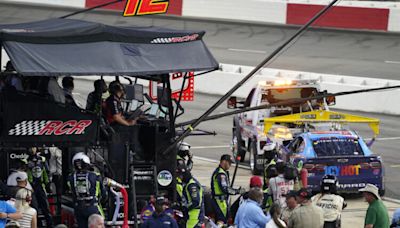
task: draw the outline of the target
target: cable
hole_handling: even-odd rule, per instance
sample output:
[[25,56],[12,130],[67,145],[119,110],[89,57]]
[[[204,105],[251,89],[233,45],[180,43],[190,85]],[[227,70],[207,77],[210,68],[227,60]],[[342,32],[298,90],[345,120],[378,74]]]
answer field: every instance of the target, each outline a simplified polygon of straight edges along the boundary
[[65,19],[65,18],[73,16],[78,14],[87,12],[92,10],[95,9],[110,5],[120,2],[124,1],[122,0],[117,0],[110,2],[101,4],[93,7],[77,11],[63,16],[59,17],[61,19]]

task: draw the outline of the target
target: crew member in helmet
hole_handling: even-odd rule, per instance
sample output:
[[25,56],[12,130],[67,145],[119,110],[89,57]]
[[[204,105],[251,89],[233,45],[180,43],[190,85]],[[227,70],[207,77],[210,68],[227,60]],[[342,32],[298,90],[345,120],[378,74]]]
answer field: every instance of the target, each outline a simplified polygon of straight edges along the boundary
[[188,169],[185,164],[178,164],[176,170],[177,176],[179,176],[183,183],[183,197],[186,203],[184,205],[187,218],[186,223],[186,228],[201,228],[204,220],[204,192],[203,188],[199,182],[193,177]]
[[34,194],[37,200],[38,208],[42,213],[45,217],[46,221],[48,227],[52,227],[52,218],[50,213],[49,206],[46,189],[48,189],[49,183],[48,172],[48,168],[45,157],[41,156],[41,155],[36,147],[33,147],[29,149],[30,154],[27,160],[28,166],[27,175],[28,173],[28,180],[31,184],[33,189]]
[[94,172],[90,171],[90,161],[89,157],[82,152],[78,152],[80,153],[75,154],[72,160],[73,165],[75,170],[67,179],[67,183],[71,191],[73,196],[75,213],[79,228],[88,228],[88,219],[90,215],[95,214],[99,214],[104,216],[100,203],[101,198],[105,196],[106,193],[100,175]]
[[321,181],[321,192],[316,195],[312,197],[312,202],[317,206],[322,207],[324,214],[324,228],[333,228],[340,227],[340,220],[342,211],[347,205],[342,196],[337,195],[337,190],[338,182],[336,176],[332,175],[325,175]]
[[178,145],[177,159],[177,163],[183,162],[186,166],[189,171],[192,170],[193,166],[193,162],[192,157],[193,159],[193,155],[190,151],[190,144],[189,144],[185,142],[180,142]]

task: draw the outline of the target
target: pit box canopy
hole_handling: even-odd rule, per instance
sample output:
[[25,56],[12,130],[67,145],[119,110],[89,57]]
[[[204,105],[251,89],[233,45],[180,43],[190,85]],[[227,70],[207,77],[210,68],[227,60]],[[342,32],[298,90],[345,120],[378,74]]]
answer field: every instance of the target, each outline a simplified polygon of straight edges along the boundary
[[18,73],[26,76],[107,75],[116,76],[120,75],[140,77],[146,79],[154,79],[155,75],[165,74],[175,72],[206,71],[218,68],[218,64],[202,40],[205,32],[201,31],[178,30],[156,27],[128,27],[112,26],[93,22],[71,19],[49,19],[28,23],[0,25],[0,43],[5,49]]

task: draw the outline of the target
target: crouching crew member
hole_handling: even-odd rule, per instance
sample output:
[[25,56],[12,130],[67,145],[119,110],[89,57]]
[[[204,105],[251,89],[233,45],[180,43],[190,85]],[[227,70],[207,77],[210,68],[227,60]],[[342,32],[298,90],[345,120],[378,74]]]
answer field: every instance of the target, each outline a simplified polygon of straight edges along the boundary
[[231,166],[232,162],[234,162],[233,158],[229,154],[225,154],[221,156],[219,165],[213,173],[212,175],[211,182],[212,200],[213,206],[215,213],[216,218],[215,219],[219,227],[223,225],[223,224],[227,224],[228,220],[229,213],[228,212],[229,210],[228,205],[229,195],[236,195],[241,193],[241,188],[237,189],[230,187],[230,183],[228,170]]
[[342,209],[344,209],[347,205],[344,201],[343,197],[337,195],[337,187],[338,183],[337,178],[333,175],[325,175],[321,182],[321,192],[316,195],[312,197],[312,202],[317,206],[322,208],[324,213],[324,228],[333,228],[340,227],[340,221]]
[[90,171],[90,161],[89,157],[82,152],[78,152],[80,153],[75,154],[72,160],[73,165],[75,170],[68,178],[67,183],[72,192],[74,203],[75,214],[78,225],[79,228],[88,228],[88,219],[90,215],[95,214],[99,214],[103,216],[103,211],[100,204],[100,200],[102,196],[105,196],[105,191],[100,175],[94,172]]

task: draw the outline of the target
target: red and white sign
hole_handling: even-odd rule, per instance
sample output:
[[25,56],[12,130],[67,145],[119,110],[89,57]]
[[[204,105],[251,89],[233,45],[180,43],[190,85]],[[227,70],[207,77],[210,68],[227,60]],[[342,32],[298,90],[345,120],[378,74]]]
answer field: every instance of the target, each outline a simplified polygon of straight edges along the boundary
[[[180,93],[182,91],[182,94],[181,101],[193,101],[194,99],[194,72],[188,72],[184,73],[174,73],[170,74],[170,79],[172,94],[172,98],[179,99]],[[152,99],[155,100],[157,99],[157,88],[158,86],[162,86],[162,83],[153,81],[150,81],[149,90],[149,94]],[[182,86],[184,79],[185,76],[186,78],[185,83],[182,90]]]

